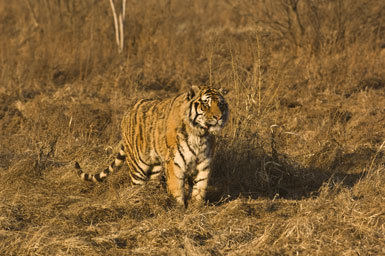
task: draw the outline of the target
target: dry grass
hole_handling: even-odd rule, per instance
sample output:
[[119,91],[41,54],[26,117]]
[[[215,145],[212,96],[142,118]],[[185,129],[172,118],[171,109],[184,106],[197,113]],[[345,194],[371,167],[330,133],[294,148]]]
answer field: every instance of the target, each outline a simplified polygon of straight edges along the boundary
[[[382,0],[342,1],[268,1],[260,0],[214,1],[199,0],[191,1],[127,1],[124,46],[120,55],[116,46],[113,20],[109,1],[18,1],[0,2],[0,255],[385,255],[385,157],[384,153],[385,129],[385,5]],[[219,141],[207,205],[201,209],[177,209],[161,184],[151,184],[141,187],[128,187],[124,168],[103,184],[93,185],[80,182],[73,169],[73,160],[80,161],[86,170],[99,171],[111,161],[120,138],[119,125],[125,109],[142,97],[163,97],[183,91],[192,83],[219,85],[228,89],[231,117]]]

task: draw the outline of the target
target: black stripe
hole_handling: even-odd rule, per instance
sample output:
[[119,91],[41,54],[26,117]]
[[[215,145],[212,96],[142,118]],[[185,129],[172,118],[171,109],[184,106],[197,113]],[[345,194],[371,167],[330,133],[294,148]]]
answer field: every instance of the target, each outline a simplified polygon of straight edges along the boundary
[[99,173],[95,175],[94,174],[95,179],[99,182],[102,182],[103,180],[104,179],[100,177],[100,173]]
[[200,117],[201,113],[200,115],[197,110],[198,108],[199,103],[195,102],[194,105],[196,115],[195,116],[193,120],[192,121],[193,126],[199,126],[197,122],[196,121],[199,115]]
[[157,174],[161,172],[162,172],[163,169],[161,167],[160,170],[155,172],[153,171],[155,167],[159,167],[157,166],[163,167],[160,165],[155,165],[157,164],[154,165],[153,164],[150,168],[148,172],[150,174],[148,175]]
[[[193,126],[199,126],[197,122],[196,121],[197,117],[201,115],[202,114],[199,114],[197,110],[198,108],[199,103],[197,102],[194,102],[190,103],[190,108],[189,119]],[[193,118],[192,113],[192,108],[196,109],[195,110],[195,115]]]
[[176,162],[174,160],[174,165],[178,167],[182,170],[181,166]]
[[[156,131],[155,130],[157,129],[153,128],[154,133],[153,131],[154,144],[152,145],[156,155],[156,159],[158,159],[159,154],[160,155],[157,149],[157,144],[158,144],[156,139],[155,136]],[[164,137],[166,137],[165,135]]]
[[[184,180],[185,178],[185,176],[184,173],[180,179],[177,175],[174,174],[175,177],[179,180]],[[178,166],[180,168],[179,165],[177,165],[175,162],[174,165]]]
[[157,150],[157,145],[156,132],[157,130],[156,123],[150,122],[151,129],[149,130],[153,133],[151,133],[151,137],[152,137],[150,146],[153,147],[154,150],[157,156],[159,156],[159,152]]
[[[176,98],[174,98],[171,102],[170,106],[169,104],[169,110],[168,108],[167,113],[172,113],[172,107]],[[160,129],[162,129],[163,134],[167,134],[167,125],[165,126],[161,125]],[[164,137],[164,141],[167,149],[168,148],[170,147],[167,140],[167,136],[162,136]],[[165,116],[164,120],[162,120],[162,125],[165,122],[167,122],[167,120],[169,117],[169,115]]]
[[132,178],[131,180],[132,184],[136,186],[141,185],[143,184],[140,183],[136,183]]
[[172,109],[175,102],[178,97],[179,96],[177,96],[173,98],[169,106],[169,111],[166,112],[168,113],[172,112],[170,110]]
[[147,173],[138,165],[137,161],[132,161],[131,164],[135,166],[131,166],[135,169],[135,172],[139,172],[142,176],[147,177]]
[[180,145],[179,140],[180,140],[178,136],[178,143],[177,148],[178,152],[180,155],[183,161],[185,166],[186,166],[186,161],[183,153],[182,152],[181,148],[180,150]]
[[135,139],[135,148],[137,152],[138,157],[140,160],[140,156],[139,143],[141,144],[145,143],[144,140],[145,140],[143,132],[143,129],[145,129],[145,127],[143,127],[146,117],[146,111],[142,111],[142,112],[136,115],[136,119],[138,128],[138,134],[136,134]]
[[170,147],[167,140],[167,136],[163,136],[164,138],[165,144],[167,149],[170,148]]
[[135,114],[131,115],[131,118],[130,118],[132,122],[130,123],[131,135],[131,139],[133,142],[133,144],[136,144],[136,126],[135,128],[137,121],[137,116],[139,111],[138,111],[145,101],[141,101],[137,103],[136,108],[133,109],[134,113]]
[[138,151],[137,154],[138,152],[137,156],[139,161],[148,166],[151,166],[148,164],[144,161],[142,159]]
[[[144,124],[147,129],[146,135],[145,138],[145,146],[146,144],[145,151],[146,151],[145,154],[148,155],[149,155],[149,150],[153,147],[154,143],[153,141],[154,139],[153,126],[153,122],[157,120],[156,118],[155,120],[152,118],[146,118],[148,119],[144,120]],[[160,111],[157,111],[157,104],[155,103],[154,102],[148,111],[148,113],[156,113]]]
[[196,153],[193,151],[188,142],[188,135],[187,133],[185,124],[183,122],[181,132],[184,138],[184,142],[185,141],[188,148],[193,155],[196,156]]
[[[132,159],[136,157],[135,156],[134,153],[133,155],[131,149],[129,153],[128,151],[129,159],[131,161],[127,161],[133,166],[131,167],[135,169],[135,171],[139,171],[138,170],[142,173],[142,175],[146,177],[147,175],[145,171],[138,165],[137,160],[138,159]],[[139,156],[138,155],[139,161],[140,161],[144,164],[148,166],[150,166],[146,164],[146,163],[141,160]]]
[[[205,166],[204,164],[202,169],[201,167],[200,170],[202,172],[204,172],[210,169],[207,168],[211,165],[211,161],[206,161],[206,162]],[[203,161],[199,163],[198,162],[197,166],[205,162],[205,161]]]
[[192,123],[193,121],[191,114],[193,113],[191,113],[192,111],[192,106],[193,102],[191,102],[189,108],[189,118]]
[[208,178],[201,178],[203,179],[196,180],[195,179],[193,183],[194,185],[202,181],[208,180]]
[[116,158],[119,160],[124,161],[126,158],[127,157],[123,155],[122,156],[119,152]]
[[139,185],[141,184],[136,182],[139,180],[143,181],[142,179],[137,177],[133,171],[131,171],[130,170],[129,175],[131,179],[131,183],[135,185]]
[[77,170],[78,177],[79,175],[80,177],[83,172],[78,162],[75,162],[75,167]]
[[131,172],[131,175],[132,179],[144,181],[146,181],[146,178],[144,178],[140,176],[135,172]]
[[107,168],[102,172],[104,173],[108,176],[110,173],[110,172],[109,168]]
[[160,171],[152,172],[151,171],[150,175],[161,173],[162,170],[158,170]]

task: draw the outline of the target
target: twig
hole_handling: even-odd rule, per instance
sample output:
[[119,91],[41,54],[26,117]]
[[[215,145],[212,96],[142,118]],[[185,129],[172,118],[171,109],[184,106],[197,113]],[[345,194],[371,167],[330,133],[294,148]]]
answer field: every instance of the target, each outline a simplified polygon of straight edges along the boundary
[[113,0],[110,0],[110,3],[113,15],[115,31],[116,41],[118,48],[119,53],[121,53],[123,51],[124,39],[124,25],[126,9],[126,0],[123,0],[122,3],[122,13],[119,13],[119,15],[117,15],[115,7]]
[[120,50],[119,43],[120,45],[119,34],[118,22],[115,8],[113,0],[110,0],[110,3],[113,15],[115,31],[116,38],[116,42]]
[[36,15],[30,2],[30,0],[26,0],[27,5],[31,14],[32,20],[34,24],[35,27],[38,27],[39,25],[38,21],[37,20]]
[[126,15],[125,17],[126,7],[126,0],[123,0],[122,6],[123,4],[122,9],[123,20],[124,22]]
[[118,45],[119,47],[119,52],[122,52],[123,50],[123,44],[124,40],[123,31],[123,19],[121,14],[119,14],[119,18],[120,30],[120,44]]

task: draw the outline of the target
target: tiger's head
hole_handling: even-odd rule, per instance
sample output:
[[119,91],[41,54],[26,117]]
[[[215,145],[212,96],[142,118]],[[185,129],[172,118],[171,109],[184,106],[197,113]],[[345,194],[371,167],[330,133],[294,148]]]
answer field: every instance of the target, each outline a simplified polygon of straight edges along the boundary
[[197,86],[193,85],[190,90],[187,94],[187,99],[189,102],[189,119],[192,126],[196,127],[205,132],[212,133],[217,133],[225,124],[227,120],[228,116],[228,105],[225,100],[224,95],[228,92],[222,89],[215,89],[210,87],[204,86]]

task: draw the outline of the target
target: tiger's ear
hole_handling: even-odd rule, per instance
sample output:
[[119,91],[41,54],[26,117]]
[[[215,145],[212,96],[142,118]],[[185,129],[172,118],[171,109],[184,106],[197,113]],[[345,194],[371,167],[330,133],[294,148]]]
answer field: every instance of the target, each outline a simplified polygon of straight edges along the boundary
[[222,88],[218,89],[218,91],[222,94],[223,95],[224,95],[228,94],[229,90]]
[[199,86],[195,85],[192,85],[188,93],[187,94],[187,99],[190,100],[194,98],[199,92],[200,89]]

